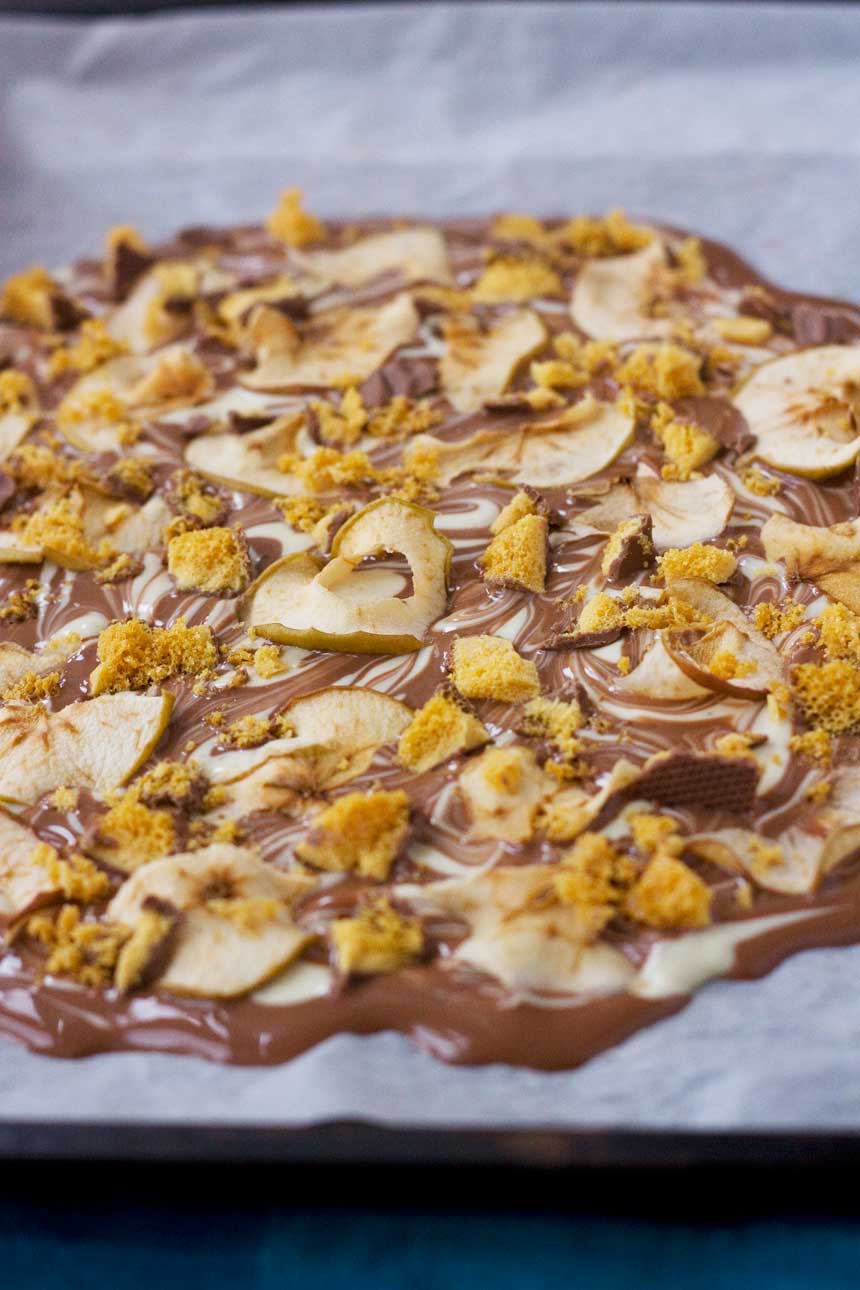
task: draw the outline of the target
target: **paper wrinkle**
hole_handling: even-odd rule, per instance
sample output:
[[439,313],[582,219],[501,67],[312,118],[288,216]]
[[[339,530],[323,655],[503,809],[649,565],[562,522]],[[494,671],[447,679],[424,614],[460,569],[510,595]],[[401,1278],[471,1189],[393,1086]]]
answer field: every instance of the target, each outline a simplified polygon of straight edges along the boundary
[[[33,261],[56,265],[84,252],[97,253],[107,226],[132,221],[153,239],[184,225],[252,220],[269,212],[282,185],[303,185],[312,210],[332,217],[381,212],[441,215],[515,208],[548,215],[619,206],[724,239],[776,281],[810,291],[860,298],[860,131],[860,25],[851,6],[582,5],[404,5],[284,12],[263,10],[96,21],[0,19],[0,277]],[[529,1127],[590,1126],[723,1129],[860,1126],[860,947],[800,954],[763,981],[710,984],[684,1011],[569,1074],[446,1067],[392,1035],[334,1038],[282,1068],[231,1068],[159,1054],[122,1054],[61,1063],[0,1042],[0,1101],[5,1119],[104,1120],[299,1125],[341,1118],[364,1118],[388,1124]]]

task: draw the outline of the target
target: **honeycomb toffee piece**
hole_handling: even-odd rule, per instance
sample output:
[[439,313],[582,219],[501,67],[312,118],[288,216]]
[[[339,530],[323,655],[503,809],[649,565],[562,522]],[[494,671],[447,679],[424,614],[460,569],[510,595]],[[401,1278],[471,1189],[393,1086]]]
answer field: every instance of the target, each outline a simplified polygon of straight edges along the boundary
[[481,221],[329,221],[288,187],[258,224],[183,230],[161,246],[130,224],[109,230],[101,257],[62,268],[23,266],[0,285],[0,1034],[64,1057],[141,1046],[241,1063],[282,1062],[331,1035],[397,1030],[444,1059],[566,1069],[680,1008],[691,985],[722,971],[752,977],[798,949],[860,936],[860,554],[860,309],[777,289],[719,245],[614,212],[549,219],[511,211]]

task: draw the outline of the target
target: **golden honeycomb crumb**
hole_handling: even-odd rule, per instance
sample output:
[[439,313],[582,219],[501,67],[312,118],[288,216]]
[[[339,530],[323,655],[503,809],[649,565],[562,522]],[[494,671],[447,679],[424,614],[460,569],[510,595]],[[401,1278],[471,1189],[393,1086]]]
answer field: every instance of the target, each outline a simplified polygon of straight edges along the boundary
[[365,452],[359,450],[343,453],[332,447],[323,447],[304,458],[289,453],[279,459],[277,465],[282,472],[295,475],[311,493],[334,492],[337,488],[378,482],[379,473]]
[[754,495],[764,497],[776,495],[782,491],[782,482],[775,477],[767,475],[755,466],[751,466],[741,472],[741,481],[744,487]]
[[28,442],[20,444],[5,465],[5,469],[22,488],[44,491],[55,487],[60,488],[86,480],[85,468],[82,462],[67,457],[44,444]]
[[128,872],[151,860],[167,855],[176,847],[176,836],[173,820],[168,811],[148,807],[138,799],[137,793],[129,791],[98,820],[98,841],[104,848],[104,858],[114,866]]
[[205,785],[205,778],[195,765],[162,759],[136,779],[129,791],[148,806],[169,806],[186,807],[200,801]]
[[456,638],[452,648],[452,681],[458,691],[467,699],[493,699],[501,702],[518,703],[539,696],[540,680],[535,664],[519,655],[510,641],[500,637],[487,635]]
[[574,761],[583,753],[584,745],[577,733],[587,722],[579,704],[575,701],[569,702],[562,700],[537,697],[524,705],[519,728],[523,734],[549,741],[567,761]]
[[713,319],[713,327],[723,339],[732,343],[747,346],[760,346],[766,344],[772,334],[773,329],[771,323],[765,319],[761,318],[739,316],[733,318],[729,317]]
[[405,917],[396,911],[387,900],[382,899],[361,908],[354,917],[337,919],[330,925],[330,936],[338,970],[344,975],[389,973],[419,959],[424,952],[424,934],[420,923],[415,919]]
[[714,742],[714,750],[717,754],[728,758],[749,757],[753,756],[751,750],[759,741],[756,736],[746,732],[732,731],[718,737]]
[[185,619],[181,618],[168,628],[150,627],[138,619],[113,623],[99,634],[97,649],[98,665],[90,677],[90,690],[93,695],[125,689],[140,689],[178,674],[198,675],[214,667],[218,656],[211,630],[207,625],[186,626]]
[[632,387],[639,393],[670,402],[685,397],[702,394],[705,390],[700,376],[701,356],[669,342],[661,344],[646,343],[636,348],[618,369],[617,378],[621,384]]
[[789,743],[790,750],[828,767],[832,763],[832,743],[830,735],[825,729],[813,729],[791,737]]
[[127,353],[127,347],[111,335],[103,321],[99,319],[85,319],[82,324],[78,338],[71,344],[55,350],[51,357],[49,365],[49,373],[52,378],[68,372],[89,373],[111,360]]
[[86,537],[84,500],[79,491],[49,499],[41,509],[28,516],[21,516],[22,523],[14,525],[24,546],[43,550],[48,556],[65,567],[80,570],[95,568],[109,560],[114,553],[105,538],[94,546]]
[[708,663],[708,669],[715,677],[725,680],[740,678],[751,674],[756,671],[756,666],[753,662],[740,659],[730,650],[720,650],[713,654]]
[[737,568],[737,559],[732,552],[709,544],[695,543],[688,547],[668,549],[658,560],[658,572],[665,582],[669,583],[674,580],[685,578],[699,578],[715,583],[722,583],[731,578]]
[[546,587],[548,522],[544,516],[527,514],[506,527],[493,538],[480,558],[479,563],[486,581],[506,586],[513,586],[537,593],[543,592]]
[[13,368],[0,371],[0,416],[34,409],[38,402],[36,387],[31,377],[23,371]]
[[41,841],[35,848],[31,856],[31,862],[46,871],[48,879],[53,889],[60,892],[66,900],[87,904],[104,900],[112,888],[108,877],[87,857],[74,853],[67,858],[61,858],[54,847]]
[[316,418],[320,436],[325,443],[351,445],[358,441],[368,422],[368,414],[359,391],[355,386],[349,386],[342,395],[337,409],[327,400],[315,400],[311,402],[310,407]]
[[576,623],[577,633],[587,633],[609,631],[620,627],[624,624],[625,616],[623,608],[616,599],[604,592],[599,592],[585,602]]
[[524,259],[512,257],[500,257],[487,266],[473,289],[473,297],[479,303],[497,303],[507,301],[524,301],[539,297],[550,297],[560,295],[562,288],[561,280],[556,272],[544,261],[535,257]]
[[676,418],[673,410],[668,404],[659,403],[651,422],[651,429],[663,447],[665,453],[674,468],[674,477],[681,481],[688,480],[694,472],[709,462],[719,450],[720,445],[717,439],[694,424]]
[[276,735],[272,717],[258,714],[248,714],[225,725],[223,721],[223,714],[213,713],[206,718],[208,724],[219,731],[219,742],[229,747],[242,749],[256,747],[268,741]]
[[442,414],[431,406],[429,402],[424,400],[416,402],[406,396],[397,395],[386,404],[371,413],[367,425],[367,431],[373,437],[390,440],[404,439],[410,436],[428,431],[442,419]]
[[311,243],[321,240],[325,235],[325,227],[323,223],[304,209],[302,190],[294,187],[282,191],[277,205],[266,221],[266,228],[272,236],[290,246],[301,248]]
[[193,516],[205,525],[211,524],[220,517],[224,507],[223,500],[203,478],[189,470],[176,470],[170,479],[170,498],[175,507],[182,512]]
[[629,675],[632,666],[630,656],[622,655],[617,662],[618,671],[624,676]]
[[121,948],[130,935],[130,930],[117,924],[83,920],[78,905],[70,904],[62,906],[56,914],[38,914],[30,918],[25,926],[27,934],[49,950],[43,969],[48,975],[67,976],[90,988],[104,986],[111,983]]
[[286,523],[301,532],[312,533],[322,521],[333,516],[344,508],[337,502],[327,504],[319,501],[312,497],[301,496],[274,499],[274,504],[281,513]]
[[277,645],[272,644],[258,647],[253,654],[253,666],[258,675],[264,679],[270,679],[288,670],[281,656],[281,651]]
[[76,808],[78,800],[78,789],[66,786],[61,786],[55,790],[49,797],[50,804],[58,811],[71,811]]
[[228,920],[244,933],[253,935],[258,934],[269,924],[276,920],[282,912],[284,907],[278,900],[271,898],[217,898],[207,900],[205,907],[207,912]]
[[805,795],[806,799],[815,804],[819,805],[827,801],[831,794],[832,790],[832,785],[829,780],[822,779],[810,785],[805,790]]
[[627,895],[624,910],[634,920],[659,930],[681,930],[701,928],[710,922],[711,891],[706,883],[682,861],[664,851],[658,851]]
[[555,892],[561,903],[617,907],[623,900],[625,894],[636,878],[637,870],[634,863],[600,833],[584,832],[577,840],[571,849],[564,854],[555,877]]
[[688,603],[669,594],[656,605],[649,604],[631,605],[625,610],[623,617],[624,625],[631,629],[646,628],[654,630],[695,625],[700,626],[706,625],[711,621],[708,616]]
[[141,567],[140,562],[127,553],[121,553],[95,574],[96,580],[103,585],[108,585],[132,576],[138,572]]
[[670,816],[647,812],[637,812],[630,816],[629,821],[634,844],[641,853],[650,856],[659,851],[677,856],[683,848],[683,840],[680,836],[678,822]]
[[820,644],[828,659],[844,660],[860,665],[860,618],[845,606],[837,602],[827,606],[814,622]]
[[490,527],[491,534],[497,535],[524,517],[537,514],[537,503],[531,493],[520,489],[502,509]]
[[860,671],[850,663],[840,660],[832,660],[822,664],[806,663],[796,666],[792,674],[791,691],[809,725],[818,727],[831,734],[838,734],[856,730],[860,725]]
[[60,683],[60,675],[57,671],[44,674],[40,674],[30,670],[16,681],[5,688],[2,693],[2,698],[4,702],[19,701],[32,703],[39,702],[50,697],[58,691]]
[[805,613],[805,606],[788,600],[779,605],[773,602],[761,602],[755,606],[753,617],[754,626],[768,638],[773,639],[795,628],[803,620]]
[[21,590],[12,590],[0,608],[0,622],[21,622],[35,616],[38,611],[39,599],[42,590],[41,583],[35,579],[29,579]]
[[707,275],[707,264],[700,241],[697,237],[687,237],[675,249],[674,253],[677,261],[676,275],[678,280],[684,284],[693,285],[702,281]]
[[355,791],[339,798],[314,817],[308,835],[295,847],[298,858],[318,868],[339,872],[355,872],[361,876],[381,880],[386,879],[408,832],[410,813],[409,797],[401,790],[363,793]]
[[417,711],[401,736],[398,745],[398,756],[402,765],[417,773],[423,773],[462,752],[477,748],[488,741],[489,735],[481,721],[472,713],[467,710],[452,696],[443,691],[435,694]]
[[241,535],[230,528],[213,527],[190,531],[171,538],[167,550],[167,567],[178,588],[182,590],[194,589],[211,594],[230,592],[238,593],[247,585],[250,569],[246,545]]
[[117,426],[125,422],[127,418],[127,407],[113,392],[106,388],[78,391],[73,388],[60,404],[56,414],[57,425],[63,430],[72,430],[76,427],[88,423]]
[[27,326],[48,330],[55,326],[55,316],[54,299],[59,289],[57,283],[43,266],[33,266],[7,279],[0,292],[0,318]]
[[202,401],[213,391],[213,380],[207,368],[197,356],[187,349],[179,349],[165,352],[148,374],[135,384],[129,394],[130,402],[136,406],[145,406],[169,404],[180,402],[184,405]]
[[651,229],[631,223],[622,209],[612,209],[603,219],[577,215],[559,230],[559,236],[582,255],[593,257],[615,256],[641,249],[654,239]]
[[578,388],[585,383],[585,375],[572,364],[560,359],[538,362],[532,362],[530,366],[530,376],[535,385],[552,389]]

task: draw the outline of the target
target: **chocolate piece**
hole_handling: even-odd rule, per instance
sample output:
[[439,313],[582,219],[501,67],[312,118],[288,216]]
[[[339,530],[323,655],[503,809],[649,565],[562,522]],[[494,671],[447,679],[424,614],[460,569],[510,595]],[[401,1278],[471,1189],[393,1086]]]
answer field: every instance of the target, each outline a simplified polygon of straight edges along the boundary
[[723,811],[733,815],[747,815],[752,809],[760,773],[757,763],[750,758],[676,752],[658,755],[647,762],[641,774],[624,793],[629,800],[641,798],[673,806]]
[[636,527],[624,532],[620,539],[620,548],[605,570],[606,577],[613,580],[628,579],[637,573],[655,567],[656,555],[652,537],[653,524],[650,514],[641,514],[633,517],[636,522]]
[[124,240],[118,239],[112,247],[105,265],[105,272],[108,289],[113,299],[122,302],[129,294],[136,283],[152,266],[156,262],[154,256],[147,252],[141,250]]
[[791,312],[792,326],[795,340],[799,346],[810,346],[832,344],[848,344],[860,337],[860,315],[857,311],[800,302],[794,305]]
[[742,415],[727,398],[717,398],[709,396],[691,396],[679,400],[673,405],[679,419],[690,422],[715,438],[726,448],[739,454],[746,451],[755,441]]

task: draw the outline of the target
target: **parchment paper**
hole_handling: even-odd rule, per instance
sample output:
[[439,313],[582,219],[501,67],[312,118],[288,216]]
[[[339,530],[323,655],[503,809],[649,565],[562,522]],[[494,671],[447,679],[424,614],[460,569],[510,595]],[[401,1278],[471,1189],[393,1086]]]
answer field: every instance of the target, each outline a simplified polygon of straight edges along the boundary
[[[620,205],[728,240],[778,281],[817,292],[860,296],[860,11],[846,7],[651,4],[461,5],[263,11],[88,22],[0,19],[0,275],[34,261],[53,264],[98,247],[108,225],[132,221],[153,238],[182,224],[254,219],[268,210],[280,185],[301,184],[320,214],[481,212],[502,208],[558,213]],[[303,1124],[344,1116],[426,1125],[753,1127],[860,1126],[860,948],[802,954],[759,983],[712,983],[682,1015],[643,1032],[574,1073],[551,1075],[500,1068],[454,1070],[421,1055],[396,1035],[336,1038],[283,1068],[235,1069],[156,1055],[115,1055],[72,1063],[40,1058],[0,1041],[0,1115],[9,1118],[160,1120]]]

